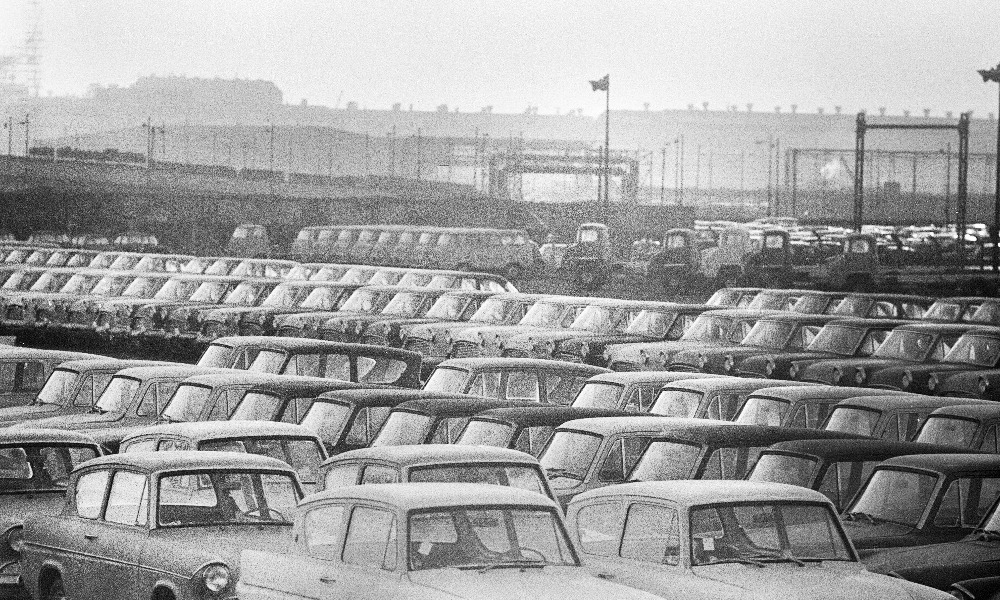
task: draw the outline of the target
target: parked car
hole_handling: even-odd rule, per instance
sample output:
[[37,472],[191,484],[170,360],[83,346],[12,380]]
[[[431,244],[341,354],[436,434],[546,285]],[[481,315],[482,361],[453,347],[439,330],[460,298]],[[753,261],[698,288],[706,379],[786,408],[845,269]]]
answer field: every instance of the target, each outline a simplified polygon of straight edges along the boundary
[[800,370],[797,379],[827,384],[864,386],[874,374],[884,369],[941,362],[961,336],[968,332],[972,326],[964,324],[942,323],[914,323],[896,327],[869,357],[832,359],[813,362]]
[[[812,384],[760,388],[750,394],[739,408],[732,420],[737,423],[777,426],[790,426],[817,429],[824,424],[831,409],[842,400],[871,395],[873,390],[866,388]],[[894,392],[900,395],[912,395],[905,392]]]
[[936,444],[954,445],[982,452],[996,453],[1000,452],[1000,435],[997,430],[1000,425],[1000,403],[992,402],[988,404],[954,405],[936,409],[928,415],[915,435],[915,441]]
[[741,364],[738,374],[742,376],[778,379],[796,379],[801,371],[811,362],[825,359],[870,356],[896,327],[906,324],[906,321],[895,319],[845,319],[829,322],[816,334],[811,343],[802,350],[776,353],[764,353],[746,358]]
[[425,482],[482,484],[517,487],[555,499],[545,476],[536,459],[522,452],[498,447],[428,444],[370,448],[346,452],[325,461],[321,467],[320,490],[352,485]]
[[748,480],[796,485],[819,491],[833,502],[839,512],[846,508],[878,463],[896,457],[922,454],[965,453],[970,451],[961,448],[932,444],[875,439],[865,440],[799,440],[776,443],[760,451],[756,460],[746,476]]
[[549,404],[569,404],[589,377],[609,371],[603,368],[575,363],[537,359],[509,358],[471,358],[467,359],[450,359],[438,365],[425,382],[423,389],[441,393],[463,393],[484,397],[504,400],[538,402]]
[[809,290],[802,290],[800,296],[796,302],[790,306],[788,310],[792,312],[808,314],[832,314],[846,294],[841,292]]
[[927,364],[899,366],[884,369],[870,377],[869,387],[891,388],[920,393],[938,393],[942,380],[966,372],[991,370],[1000,368],[1000,327],[977,327],[965,333],[939,362]]
[[85,435],[77,433],[43,429],[0,429],[0,596],[7,598],[22,598],[28,596],[22,586],[20,560],[23,547],[23,524],[25,519],[34,515],[55,515],[62,507],[70,473],[84,462],[100,456],[102,452],[97,443]]
[[929,297],[900,294],[872,293],[848,293],[832,313],[839,316],[869,318],[875,319],[888,318],[908,320],[914,320],[922,318],[924,314],[935,300]]
[[727,376],[719,376],[710,378],[682,379],[663,385],[649,410],[651,414],[674,417],[703,418],[731,421],[750,394],[764,388],[779,387],[783,384],[789,387],[802,385],[795,382],[776,381],[753,378],[743,378]]
[[788,313],[773,315],[759,319],[739,344],[708,348],[682,350],[674,355],[669,366],[670,371],[697,371],[722,375],[733,375],[738,372],[744,359],[763,353],[804,350],[809,345],[823,326],[837,318],[827,315],[814,315]]
[[847,532],[864,559],[885,549],[918,546],[957,541],[973,532],[1000,496],[1000,456],[981,454],[924,454],[889,459],[877,465],[863,487],[843,515]]
[[763,288],[755,287],[727,287],[715,291],[705,302],[706,305],[721,308],[745,308]]
[[60,515],[32,517],[25,521],[22,575],[26,587],[34,598],[101,598],[105,599],[231,597],[239,575],[239,554],[255,548],[279,549],[291,542],[291,515],[303,493],[292,468],[278,459],[247,454],[208,452],[148,452],[115,455],[92,460],[71,474],[64,507]]
[[617,409],[637,413],[648,412],[663,386],[679,380],[716,377],[712,374],[665,371],[638,371],[634,372],[612,372],[595,375],[589,378],[571,402],[573,408],[592,408]]
[[519,322],[535,301],[546,296],[538,294],[501,293],[486,298],[472,316],[466,321],[448,321],[420,324],[407,327],[401,333],[401,344],[403,348],[421,354],[424,368],[432,368],[448,357],[456,335],[460,332],[473,327],[496,325],[513,325]]
[[392,409],[381,428],[372,440],[370,447],[422,444],[451,444],[456,441],[470,418],[480,412],[495,408],[526,406],[531,406],[537,403],[508,401],[470,396],[460,398],[454,394],[446,393],[436,397],[425,397],[401,403]]
[[351,450],[368,447],[383,426],[392,409],[410,400],[442,398],[470,398],[465,394],[447,395],[413,389],[381,388],[352,389],[348,388],[326,392],[315,398],[300,421],[301,425],[313,431],[320,436],[330,455],[336,455]]
[[[88,295],[76,298],[66,307],[64,318],[60,321],[49,324],[54,328],[52,335],[69,343],[92,345],[99,342],[101,338],[98,331],[102,305],[108,301],[108,295]],[[134,273],[130,282],[113,296],[118,299],[137,301],[152,298],[176,275],[172,273]],[[127,319],[123,319],[122,334],[128,326]]]
[[[936,299],[920,319],[927,321],[933,321],[953,323],[963,323],[974,322],[973,317],[977,311],[988,299],[981,297],[950,297]],[[987,321],[985,324],[996,324]]]
[[982,400],[936,397],[916,395],[872,395],[855,397],[838,402],[831,410],[822,428],[826,430],[848,432],[870,437],[901,441],[912,441],[922,423],[933,410],[946,406],[984,404]]
[[320,480],[320,466],[328,457],[319,438],[309,430],[301,426],[289,423],[250,421],[213,421],[207,422],[175,423],[156,425],[137,430],[123,438],[119,449],[119,453],[165,451],[205,451],[245,453],[272,457],[283,461],[294,469],[307,493],[317,490],[316,485]]
[[288,337],[297,337],[320,338],[319,330],[321,326],[331,318],[337,316],[356,316],[377,314],[389,303],[399,290],[395,285],[363,286],[357,290],[335,310],[317,310],[309,312],[299,312],[275,317],[273,326],[277,335]]
[[810,598],[884,598],[923,600],[946,600],[944,593],[902,580],[866,572],[829,501],[819,493],[794,486],[748,482],[674,481],[633,483],[581,493],[570,505],[567,520],[572,536],[593,574],[661,596],[710,599],[743,597]]
[[676,354],[685,350],[699,350],[740,344],[759,319],[781,314],[775,311],[764,311],[744,309],[721,309],[708,311],[699,315],[678,340],[674,341],[616,344],[608,346],[605,352],[607,356],[606,362],[613,370],[620,371],[651,370],[667,370]]
[[288,423],[299,423],[305,415],[316,397],[326,392],[363,387],[363,384],[333,379],[297,376],[262,374],[234,371],[230,374],[219,374],[211,377],[213,388],[233,385],[238,386],[251,375],[253,382],[231,407],[227,417],[232,420],[269,421],[280,421]]
[[631,414],[620,410],[596,408],[577,408],[570,406],[531,406],[523,407],[489,409],[478,413],[469,420],[459,437],[454,443],[458,445],[467,445],[490,446],[514,449],[537,457],[554,433],[556,428],[566,422],[577,419],[625,416]]
[[805,292],[805,290],[793,289],[769,289],[765,288],[756,293],[752,300],[745,306],[749,310],[763,310],[790,311],[796,304]]
[[65,362],[75,360],[104,358],[99,355],[59,350],[47,350],[10,346],[0,346],[0,408],[27,406],[34,400],[55,368]]
[[115,373],[123,369],[144,366],[167,366],[172,364],[152,361],[108,358],[64,361],[54,369],[35,398],[30,404],[0,409],[0,428],[23,421],[72,414],[89,412],[101,395]]
[[411,317],[387,315],[388,305],[383,312],[384,318],[371,321],[363,325],[359,342],[369,344],[396,347],[401,347],[409,329],[428,323],[457,323],[466,322],[478,311],[479,307],[495,293],[491,291],[465,290],[451,290],[439,296],[422,316]]
[[244,550],[241,560],[241,577],[235,592],[241,600],[346,598],[498,599],[511,597],[536,598],[585,598],[597,600],[652,600],[658,597],[589,575],[581,565],[575,548],[567,535],[559,510],[552,501],[534,492],[514,488],[476,484],[438,484],[410,483],[340,487],[307,497],[296,513],[295,531],[302,532],[288,549]]
[[246,369],[250,372],[318,377],[363,383],[404,387],[420,387],[421,357],[415,353],[396,348],[295,338],[270,338],[270,341],[263,342]]

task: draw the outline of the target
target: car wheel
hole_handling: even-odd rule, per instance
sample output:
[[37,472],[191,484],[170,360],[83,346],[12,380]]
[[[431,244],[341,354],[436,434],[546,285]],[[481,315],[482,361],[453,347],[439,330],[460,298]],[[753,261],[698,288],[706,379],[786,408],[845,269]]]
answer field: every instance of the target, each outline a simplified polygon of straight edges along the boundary
[[57,576],[46,588],[43,593],[43,600],[66,600],[67,597],[65,591],[61,577]]

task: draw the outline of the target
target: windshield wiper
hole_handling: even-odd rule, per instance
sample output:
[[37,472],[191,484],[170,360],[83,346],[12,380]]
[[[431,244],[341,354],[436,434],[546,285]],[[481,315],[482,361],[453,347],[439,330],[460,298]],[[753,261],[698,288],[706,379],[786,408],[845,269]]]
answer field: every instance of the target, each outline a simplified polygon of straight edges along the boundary
[[575,479],[583,481],[583,477],[576,473],[568,469],[562,468],[558,468],[554,467],[545,469],[546,473],[549,477],[561,477]]
[[803,568],[807,564],[802,560],[788,553],[775,552],[773,553],[768,553],[753,555],[751,559],[756,560],[765,559],[769,561],[780,562],[792,562]]
[[870,524],[875,525],[883,521],[870,514],[863,512],[858,511],[858,512],[845,513],[844,518],[847,520],[864,520],[869,522]]
[[96,405],[92,405],[89,410],[88,412],[92,414],[105,414],[109,411],[100,407]]
[[468,570],[475,569],[482,573],[497,569],[520,568],[543,568],[548,564],[542,561],[530,560],[514,560],[482,565],[475,565],[459,566],[458,569]]
[[765,568],[765,564],[758,560],[747,557],[740,557],[738,558],[732,558],[713,560],[709,562],[702,563],[697,566],[703,566],[730,563],[735,563],[755,566],[761,568]]
[[996,539],[1000,539],[1000,531],[983,529],[984,528],[978,528],[973,531],[974,536],[976,534],[978,541],[990,541]]

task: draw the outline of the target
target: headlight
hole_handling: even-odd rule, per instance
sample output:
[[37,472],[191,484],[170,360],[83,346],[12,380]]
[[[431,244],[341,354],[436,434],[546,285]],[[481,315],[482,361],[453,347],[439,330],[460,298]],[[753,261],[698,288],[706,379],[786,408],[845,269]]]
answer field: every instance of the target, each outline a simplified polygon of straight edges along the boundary
[[800,368],[797,363],[793,363],[789,368],[789,377],[793,379],[796,378],[799,372]]
[[727,372],[732,372],[735,366],[735,359],[733,355],[727,354],[725,358],[723,365],[723,369]]
[[776,369],[776,365],[773,359],[768,359],[765,368],[765,373],[767,377],[771,377]]
[[857,367],[855,373],[855,383],[859,386],[863,385],[866,380],[867,376],[866,370],[862,367]]
[[7,530],[4,535],[4,540],[7,546],[15,553],[20,554],[23,550],[24,545],[23,538],[23,526],[19,525],[15,525]]
[[833,367],[831,375],[831,382],[835,385],[839,385],[843,376],[842,370],[838,367]]
[[990,385],[988,379],[983,376],[979,376],[978,386],[979,394],[984,397]]
[[708,359],[706,355],[704,354],[699,354],[698,359],[698,368],[700,369],[704,369],[708,363]]
[[905,390],[912,384],[913,380],[913,374],[910,370],[906,370],[902,376],[901,381],[901,389]]
[[202,574],[203,583],[206,589],[214,594],[220,593],[228,587],[231,581],[231,572],[229,568],[224,565],[218,564],[214,564],[205,568]]
[[927,386],[927,390],[933,392],[939,386],[940,382],[939,378],[937,374],[931,374],[928,379]]

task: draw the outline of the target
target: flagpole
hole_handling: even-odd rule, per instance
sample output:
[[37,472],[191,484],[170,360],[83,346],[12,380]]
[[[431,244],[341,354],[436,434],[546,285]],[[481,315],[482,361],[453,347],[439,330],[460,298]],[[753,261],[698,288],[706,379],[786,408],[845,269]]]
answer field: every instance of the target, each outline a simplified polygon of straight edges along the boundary
[[605,205],[610,205],[609,188],[609,178],[610,176],[609,163],[610,145],[609,138],[610,101],[609,103],[610,91],[610,76],[607,76],[606,97],[606,116],[605,139],[604,174],[604,201]]

